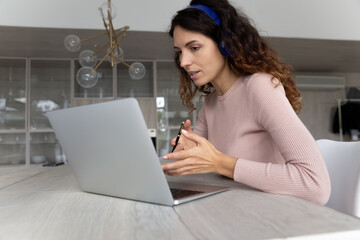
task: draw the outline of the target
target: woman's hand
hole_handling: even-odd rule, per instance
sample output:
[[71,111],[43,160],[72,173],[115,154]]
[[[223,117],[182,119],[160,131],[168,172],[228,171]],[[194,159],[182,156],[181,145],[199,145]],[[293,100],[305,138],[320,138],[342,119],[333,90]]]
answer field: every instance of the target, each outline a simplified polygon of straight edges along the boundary
[[213,172],[221,174],[231,178],[233,178],[234,169],[237,159],[233,157],[224,154],[220,152],[206,139],[191,132],[185,131],[187,130],[182,130],[182,137],[185,142],[193,142],[193,147],[189,148],[185,148],[185,150],[179,150],[175,152],[164,155],[162,159],[171,160],[177,160],[172,162],[161,165],[163,170],[166,174],[173,176],[178,176],[191,174],[208,173]]
[[[196,143],[190,140],[185,139],[182,137],[181,136],[176,147],[174,150],[174,152],[176,152],[182,150],[191,148],[197,145],[196,144]],[[191,121],[187,119],[184,124],[182,128],[188,132],[192,132],[191,125]],[[170,140],[170,144],[171,146],[175,146],[176,138],[176,137]]]

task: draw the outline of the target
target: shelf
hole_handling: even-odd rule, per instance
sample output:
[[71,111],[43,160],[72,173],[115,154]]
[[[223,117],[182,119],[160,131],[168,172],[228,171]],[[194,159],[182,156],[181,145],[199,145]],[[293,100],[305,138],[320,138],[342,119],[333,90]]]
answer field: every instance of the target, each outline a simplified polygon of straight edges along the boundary
[[[127,59],[126,63],[141,62],[146,66],[146,76],[140,80],[132,80],[128,73],[128,68],[119,63],[114,69],[107,60],[99,67],[102,77],[92,89],[84,89],[76,82],[76,73],[81,66],[76,59],[56,59],[20,58],[18,59],[0,59],[0,98],[8,97],[9,90],[13,89],[12,97],[23,96],[27,100],[23,103],[24,112],[20,119],[25,122],[21,129],[0,129],[0,135],[2,139],[0,143],[1,152],[0,159],[5,155],[10,156],[14,154],[21,148],[22,154],[26,155],[26,165],[32,164],[31,155],[44,155],[49,160],[53,160],[59,150],[55,134],[43,112],[36,105],[39,100],[45,100],[52,101],[58,105],[59,109],[130,97],[138,98],[141,106],[145,106],[146,117],[151,119],[151,128],[166,131],[168,135],[157,134],[161,147],[166,149],[167,142],[173,134],[177,132],[182,119],[177,112],[177,117],[170,119],[166,119],[166,126],[161,127],[157,126],[158,119],[156,108],[155,93],[161,96],[164,89],[168,89],[166,99],[169,109],[165,111],[187,111],[181,104],[177,91],[179,74],[172,60],[145,60]],[[13,118],[10,125],[7,121],[4,127],[18,126]],[[21,141],[15,141],[18,134]],[[148,98],[152,100],[150,107]],[[186,118],[192,119],[192,115]],[[12,78],[10,83],[8,77]],[[87,98],[82,97],[87,94]]]
[[51,128],[45,128],[43,129],[32,129],[28,132],[33,133],[52,133],[55,131]]
[[0,142],[0,145],[22,145],[26,144],[26,142]]
[[0,132],[0,134],[25,134],[26,132],[26,130],[24,129],[1,129]]
[[169,130],[177,129],[178,130],[180,126],[180,124],[176,126],[175,125],[171,126],[167,126],[161,127],[163,126],[156,128],[160,130],[162,129]]

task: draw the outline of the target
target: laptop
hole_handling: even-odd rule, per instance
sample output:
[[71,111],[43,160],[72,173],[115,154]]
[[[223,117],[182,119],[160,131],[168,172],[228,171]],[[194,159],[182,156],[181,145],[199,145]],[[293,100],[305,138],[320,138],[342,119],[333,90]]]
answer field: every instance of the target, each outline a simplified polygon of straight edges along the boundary
[[[168,182],[151,139],[138,102],[133,97],[124,99],[46,112],[46,115],[67,158],[70,166],[82,190],[88,192],[133,200],[163,205],[172,206],[228,190],[228,187],[221,186],[184,184],[175,182]],[[173,196],[173,194],[180,194],[180,196]]]

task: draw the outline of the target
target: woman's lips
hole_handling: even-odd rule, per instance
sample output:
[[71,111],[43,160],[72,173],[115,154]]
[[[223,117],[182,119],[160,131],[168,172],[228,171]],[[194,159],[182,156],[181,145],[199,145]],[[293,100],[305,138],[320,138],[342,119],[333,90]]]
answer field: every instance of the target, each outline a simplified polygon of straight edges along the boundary
[[199,76],[199,71],[189,71],[188,73],[191,79],[194,80],[198,78]]

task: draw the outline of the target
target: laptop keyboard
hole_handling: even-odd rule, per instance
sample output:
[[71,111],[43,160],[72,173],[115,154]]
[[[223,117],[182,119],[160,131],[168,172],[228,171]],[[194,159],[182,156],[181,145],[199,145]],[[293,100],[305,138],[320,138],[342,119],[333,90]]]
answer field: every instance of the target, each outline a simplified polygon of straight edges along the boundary
[[182,189],[170,188],[172,194],[174,199],[178,199],[194,195],[199,194],[204,192],[199,191],[187,190]]

